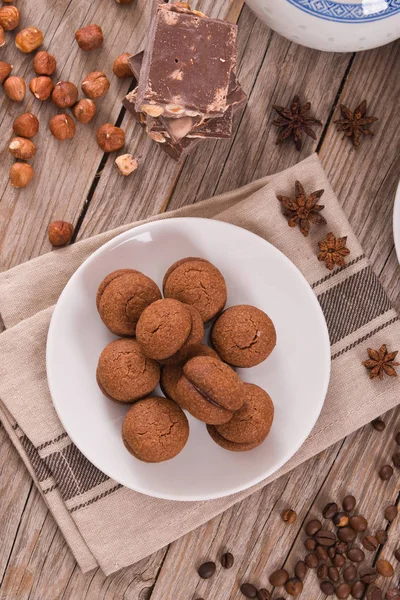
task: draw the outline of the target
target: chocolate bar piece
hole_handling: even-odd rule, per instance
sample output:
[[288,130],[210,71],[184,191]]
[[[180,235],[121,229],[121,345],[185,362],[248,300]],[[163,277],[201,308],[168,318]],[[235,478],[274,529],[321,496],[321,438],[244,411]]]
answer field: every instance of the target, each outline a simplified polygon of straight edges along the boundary
[[137,94],[136,110],[154,117],[162,116],[173,118],[203,116],[222,116],[226,109],[230,75],[236,64],[236,25],[220,20],[207,18],[193,11],[155,2],[152,21],[143,60]]

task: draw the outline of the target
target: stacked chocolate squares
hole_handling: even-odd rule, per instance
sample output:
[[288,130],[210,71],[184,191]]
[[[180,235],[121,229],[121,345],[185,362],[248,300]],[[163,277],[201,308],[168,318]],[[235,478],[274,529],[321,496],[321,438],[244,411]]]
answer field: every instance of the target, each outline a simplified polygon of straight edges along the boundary
[[129,59],[129,64],[138,83],[137,87],[124,98],[123,105],[145,129],[148,135],[174,160],[179,161],[203,140],[210,138],[231,138],[233,118],[245,105],[248,100],[236,77],[237,47],[236,42],[237,26],[219,19],[212,19],[190,7],[186,2],[167,4],[154,0],[149,34],[145,50]]

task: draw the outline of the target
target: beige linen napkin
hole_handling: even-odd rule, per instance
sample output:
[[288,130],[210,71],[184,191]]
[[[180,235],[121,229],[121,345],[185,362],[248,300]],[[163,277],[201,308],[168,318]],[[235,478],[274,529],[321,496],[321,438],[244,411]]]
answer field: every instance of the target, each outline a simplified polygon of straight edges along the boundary
[[[300,268],[312,287],[324,311],[331,339],[332,369],[330,386],[322,413],[310,436],[294,457],[269,479],[251,489],[223,499],[194,503],[157,500],[134,492],[111,480],[89,463],[69,439],[55,413],[47,385],[45,359],[46,338],[54,303],[73,272],[94,250],[116,235],[134,226],[130,224],[28,262],[0,275],[0,311],[7,330],[0,335],[0,417],[54,516],[83,571],[99,565],[105,574],[109,574],[146,556],[215,516],[258,489],[396,405],[399,400],[398,378],[387,378],[382,381],[371,381],[361,363],[366,357],[366,347],[378,347],[385,342],[391,351],[400,347],[400,328],[398,319],[370,266],[342,211],[316,155],[294,167],[215,198],[150,220],[175,216],[201,216],[230,222],[248,229],[268,240],[282,251]],[[328,226],[314,226],[308,238],[304,238],[298,229],[290,229],[275,194],[293,196],[295,179],[301,180],[308,192],[325,189],[322,201]],[[347,245],[351,251],[346,267],[330,272],[316,259],[317,243],[329,230],[338,236],[348,236]]]

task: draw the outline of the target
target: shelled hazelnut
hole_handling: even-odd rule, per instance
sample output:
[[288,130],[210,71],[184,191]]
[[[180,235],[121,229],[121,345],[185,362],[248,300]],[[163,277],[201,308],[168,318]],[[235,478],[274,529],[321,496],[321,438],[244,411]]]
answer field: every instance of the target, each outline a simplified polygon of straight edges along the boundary
[[5,44],[5,36],[4,29],[0,24],[0,47],[4,46]]
[[71,107],[77,102],[78,96],[78,90],[76,86],[71,82],[61,81],[56,84],[52,94],[52,99],[56,106],[60,108],[64,108]]
[[13,130],[17,136],[27,138],[31,138],[35,136],[38,132],[39,128],[39,122],[36,116],[31,113],[23,113],[14,120],[13,126]]
[[104,95],[108,90],[110,86],[110,82],[104,72],[99,71],[95,71],[88,74],[82,83],[81,88],[85,95],[92,99],[98,98]]
[[10,99],[16,102],[20,102],[24,99],[26,92],[26,86],[25,82],[21,77],[17,76],[10,76],[5,80],[4,84],[4,88],[5,92]]
[[139,164],[138,159],[130,154],[119,155],[115,160],[115,164],[123,176],[128,176],[137,169]]
[[80,123],[85,124],[89,123],[95,115],[97,110],[95,102],[90,99],[86,98],[80,100],[73,108],[72,110],[75,117]]
[[56,60],[54,56],[45,51],[39,51],[35,56],[33,62],[33,67],[36,74],[49,76],[53,74],[56,68]]
[[0,24],[4,30],[10,31],[15,29],[18,27],[20,20],[20,13],[18,9],[14,6],[2,6],[0,9]]
[[73,224],[63,221],[59,220],[61,221],[56,221],[50,224],[48,228],[48,234],[49,240],[53,247],[61,247],[67,245],[71,240],[74,230]]
[[32,180],[34,175],[34,171],[31,165],[27,163],[20,162],[16,162],[11,166],[10,171],[10,180],[13,187],[19,188],[23,188],[27,186]]
[[80,29],[75,33],[75,37],[77,42],[79,46],[82,50],[87,51],[93,50],[99,48],[103,43],[103,33],[101,27],[95,24],[90,24]]
[[6,4],[11,4],[15,1],[13,0],[3,0],[3,3]]
[[97,133],[97,142],[101,149],[105,152],[113,152],[118,150],[122,148],[125,142],[125,135],[122,129],[111,124],[107,123],[100,127]]
[[29,88],[32,94],[39,100],[44,101],[48,99],[52,93],[54,88],[54,85],[51,79],[47,76],[39,76],[34,78],[30,81]]
[[17,137],[12,139],[9,145],[9,150],[12,155],[15,158],[24,160],[28,160],[34,157],[36,153],[36,145],[29,139],[21,137]]
[[53,116],[49,123],[49,127],[52,134],[56,139],[61,141],[71,139],[75,136],[75,124],[73,120],[69,115],[65,114],[60,114]]
[[134,76],[128,62],[130,55],[127,51],[116,58],[113,65],[113,72],[117,77],[122,79],[125,78],[130,78]]
[[2,84],[10,74],[12,70],[13,66],[8,63],[1,61],[0,62],[0,84]]
[[38,29],[33,27],[29,27],[24,29],[17,33],[15,40],[15,44],[18,49],[22,52],[27,54],[32,52],[41,46],[44,38],[42,32]]

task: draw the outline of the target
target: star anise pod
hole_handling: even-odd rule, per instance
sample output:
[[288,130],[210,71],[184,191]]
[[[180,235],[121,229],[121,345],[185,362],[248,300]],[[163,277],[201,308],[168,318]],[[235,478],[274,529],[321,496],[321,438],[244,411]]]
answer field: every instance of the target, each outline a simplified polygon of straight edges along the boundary
[[283,106],[273,105],[273,109],[278,113],[279,117],[273,121],[273,125],[279,127],[280,129],[276,144],[280,144],[286,139],[292,136],[297,150],[300,151],[302,147],[302,142],[303,132],[315,140],[317,139],[316,135],[310,125],[322,125],[321,121],[307,115],[311,107],[311,103],[309,101],[301,107],[299,96],[295,95],[289,108]]
[[336,238],[331,231],[326,237],[325,240],[318,242],[319,249],[318,260],[320,261],[324,261],[326,266],[329,270],[333,270],[336,264],[341,267],[345,265],[345,261],[344,259],[351,251],[346,247],[347,237]]
[[397,377],[397,373],[394,367],[399,366],[399,362],[393,362],[399,351],[395,351],[390,353],[387,352],[387,347],[384,343],[378,351],[371,348],[366,349],[370,358],[362,363],[369,371],[369,375],[371,379],[379,377],[379,379],[383,379],[384,375]]
[[310,229],[310,224],[325,224],[326,220],[319,212],[325,207],[316,203],[323,196],[324,190],[318,190],[307,196],[303,186],[299,181],[295,181],[295,198],[293,199],[278,195],[277,197],[284,207],[283,213],[288,219],[288,223],[290,227],[294,227],[298,224],[302,234],[307,237]]
[[378,120],[378,118],[373,116],[366,116],[367,108],[366,100],[364,100],[353,112],[341,103],[340,110],[343,118],[334,121],[334,123],[338,125],[337,130],[345,132],[343,138],[350,138],[354,147],[358,147],[360,144],[360,139],[361,133],[365,135],[375,135],[368,127],[371,124]]

